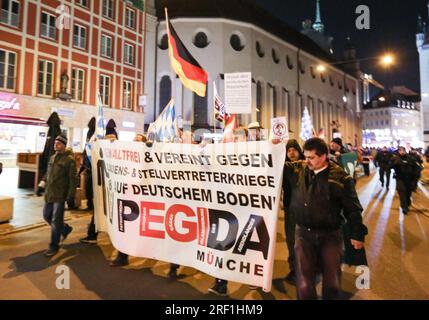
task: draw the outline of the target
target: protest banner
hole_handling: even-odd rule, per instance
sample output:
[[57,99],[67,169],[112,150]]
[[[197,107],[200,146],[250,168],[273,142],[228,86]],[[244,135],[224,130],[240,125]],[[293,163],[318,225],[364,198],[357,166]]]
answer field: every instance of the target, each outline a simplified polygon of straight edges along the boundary
[[276,229],[280,197],[285,149],[283,144],[274,145],[268,142],[233,143],[202,146],[170,143],[155,143],[150,149],[144,143],[97,140],[92,150],[94,179],[95,222],[98,230],[107,232],[114,247],[120,251],[133,256],[150,258],[192,267],[215,277],[261,287],[270,292],[276,240]]

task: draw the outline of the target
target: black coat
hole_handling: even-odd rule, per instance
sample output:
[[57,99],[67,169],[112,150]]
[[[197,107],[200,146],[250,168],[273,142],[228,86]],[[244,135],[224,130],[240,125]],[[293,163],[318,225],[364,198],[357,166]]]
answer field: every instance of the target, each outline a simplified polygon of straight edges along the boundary
[[392,153],[388,152],[378,152],[374,160],[375,165],[380,167],[381,168],[385,169],[389,169],[393,155]]
[[364,241],[364,238],[368,231],[366,227],[362,222],[362,218],[361,214],[363,210],[358,198],[355,188],[353,179],[337,164],[330,162],[327,170],[318,174],[317,183],[308,183],[310,174],[309,170],[306,163],[302,161],[290,163],[285,163],[284,178],[283,186],[290,186],[290,203],[287,210],[295,215],[297,224],[303,227],[328,230],[339,230],[346,221],[350,224],[350,234],[351,238],[359,241]]

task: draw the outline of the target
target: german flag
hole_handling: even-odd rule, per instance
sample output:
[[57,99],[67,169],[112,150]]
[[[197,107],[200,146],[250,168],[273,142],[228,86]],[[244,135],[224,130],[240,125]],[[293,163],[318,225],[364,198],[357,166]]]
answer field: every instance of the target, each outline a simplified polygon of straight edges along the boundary
[[184,86],[193,91],[198,95],[205,98],[208,77],[207,73],[194,58],[183,44],[170,22],[166,11],[166,17],[168,37],[169,47],[169,54],[172,67],[181,80]]

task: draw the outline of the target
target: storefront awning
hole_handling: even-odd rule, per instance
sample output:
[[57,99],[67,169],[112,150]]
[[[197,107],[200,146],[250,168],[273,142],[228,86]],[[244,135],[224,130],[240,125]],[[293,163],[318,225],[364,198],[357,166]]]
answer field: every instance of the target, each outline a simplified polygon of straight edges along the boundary
[[47,127],[48,126],[45,119],[39,118],[27,117],[8,115],[4,115],[0,114],[0,123],[5,123],[22,124],[26,125],[43,126]]

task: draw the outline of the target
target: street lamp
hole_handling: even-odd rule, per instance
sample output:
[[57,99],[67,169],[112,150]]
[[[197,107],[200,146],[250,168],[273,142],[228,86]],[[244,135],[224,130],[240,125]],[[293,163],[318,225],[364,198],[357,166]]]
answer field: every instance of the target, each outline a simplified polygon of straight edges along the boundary
[[[391,66],[395,63],[395,59],[394,55],[390,53],[387,53],[382,56],[377,56],[352,60],[344,61],[340,61],[332,63],[327,63],[330,65],[335,65],[344,64],[369,60],[373,60],[378,59],[384,67],[389,67]],[[320,73],[321,73],[325,72],[327,68],[325,64],[321,64],[317,65],[316,70]]]
[[383,56],[381,60],[382,65],[386,67],[390,67],[393,63],[394,65],[394,58],[391,54],[387,54]]

